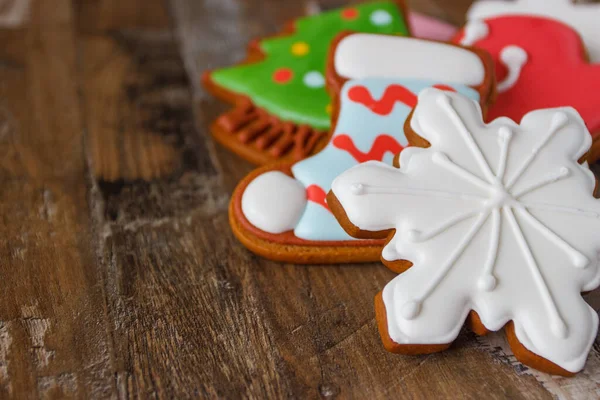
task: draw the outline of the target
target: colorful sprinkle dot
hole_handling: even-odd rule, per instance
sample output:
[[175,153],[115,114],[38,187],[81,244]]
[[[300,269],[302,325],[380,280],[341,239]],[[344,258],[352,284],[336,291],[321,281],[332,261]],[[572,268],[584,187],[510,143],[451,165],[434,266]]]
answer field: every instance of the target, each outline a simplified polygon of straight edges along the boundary
[[308,54],[310,50],[310,47],[308,43],[304,42],[297,42],[292,45],[291,49],[291,53],[296,56],[304,56]]
[[318,71],[310,71],[305,74],[303,78],[303,81],[305,85],[311,88],[322,88],[325,84],[325,79],[322,73]]
[[332,112],[332,105],[330,104],[328,104],[325,109],[325,110],[327,114],[331,114]]
[[274,72],[273,77],[274,82],[281,84],[284,84],[289,82],[293,77],[293,72],[291,69],[287,68],[279,68]]
[[383,10],[375,10],[370,16],[370,20],[373,25],[379,26],[383,26],[388,25],[392,23],[393,19],[392,15],[387,11]]
[[359,12],[357,9],[353,8],[347,8],[341,12],[341,15],[342,19],[347,20],[353,20],[359,17]]

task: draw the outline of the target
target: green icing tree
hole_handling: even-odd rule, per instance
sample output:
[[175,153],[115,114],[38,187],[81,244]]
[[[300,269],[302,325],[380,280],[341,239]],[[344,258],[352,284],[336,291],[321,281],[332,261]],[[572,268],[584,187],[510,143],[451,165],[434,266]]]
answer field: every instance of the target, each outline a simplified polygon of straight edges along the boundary
[[267,39],[260,42],[260,47],[266,56],[264,60],[254,64],[240,65],[215,71],[212,75],[212,80],[218,85],[230,91],[246,95],[252,99],[255,104],[283,120],[301,124],[306,124],[318,129],[328,129],[330,124],[330,99],[325,89],[324,71],[330,43],[340,32],[345,31],[407,35],[408,31],[400,11],[395,3],[390,1],[380,1],[323,13],[315,16],[298,19],[295,24],[295,33],[289,36]]

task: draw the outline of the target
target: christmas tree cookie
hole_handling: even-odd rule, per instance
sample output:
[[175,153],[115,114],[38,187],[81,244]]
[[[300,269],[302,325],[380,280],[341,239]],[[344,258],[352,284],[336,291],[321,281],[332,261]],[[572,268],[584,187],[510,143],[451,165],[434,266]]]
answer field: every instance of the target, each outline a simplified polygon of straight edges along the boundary
[[263,164],[273,161],[297,161],[317,152],[326,144],[332,109],[331,100],[325,88],[325,68],[328,51],[332,40],[341,32],[348,31],[408,35],[402,0],[371,2],[295,20],[281,34],[250,43],[247,59],[239,65],[207,72],[203,78],[205,87],[216,96],[234,105],[234,109],[218,118],[211,128],[214,137],[222,144],[249,161],[258,164]]

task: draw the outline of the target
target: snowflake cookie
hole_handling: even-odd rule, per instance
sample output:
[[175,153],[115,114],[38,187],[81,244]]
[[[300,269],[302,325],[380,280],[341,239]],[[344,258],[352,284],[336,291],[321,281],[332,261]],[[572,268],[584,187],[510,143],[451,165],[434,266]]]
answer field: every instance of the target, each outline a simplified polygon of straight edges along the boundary
[[388,284],[378,297],[377,310],[382,336],[388,350],[405,354],[420,354],[443,350],[456,339],[467,317],[478,334],[505,328],[516,357],[525,364],[549,373],[569,375],[582,370],[597,332],[599,315],[581,298],[581,292],[590,291],[600,286],[598,259],[600,247],[600,201],[593,196],[596,180],[586,164],[579,163],[591,147],[591,137],[582,119],[573,108],[543,109],[526,114],[520,125],[505,117],[485,125],[479,104],[459,94],[427,89],[420,93],[409,130],[431,143],[429,148],[409,147],[400,154],[400,169],[378,162],[369,162],[356,166],[335,179],[327,202],[349,234],[359,237],[390,237],[381,257],[390,268],[402,273]]

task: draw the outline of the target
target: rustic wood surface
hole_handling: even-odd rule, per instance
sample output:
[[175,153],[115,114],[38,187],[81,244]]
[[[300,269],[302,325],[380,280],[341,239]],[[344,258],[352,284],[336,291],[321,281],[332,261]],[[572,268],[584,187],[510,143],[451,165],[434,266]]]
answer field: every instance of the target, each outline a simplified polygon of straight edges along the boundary
[[[425,357],[399,357],[383,351],[374,321],[373,296],[395,275],[381,265],[303,266],[276,264],[253,256],[233,238],[227,222],[227,201],[237,181],[253,167],[213,144],[207,132],[207,124],[227,107],[206,94],[198,80],[205,68],[228,65],[242,59],[249,38],[273,33],[292,17],[347,4],[345,0],[11,0],[0,12],[10,12],[9,23],[0,24],[0,349],[0,398],[19,398],[360,398],[598,398],[600,394],[600,356],[596,345],[585,372],[573,380],[555,378],[528,370],[513,360],[501,336],[480,339],[465,331],[451,351]],[[471,0],[412,0],[414,9],[460,25]]]

